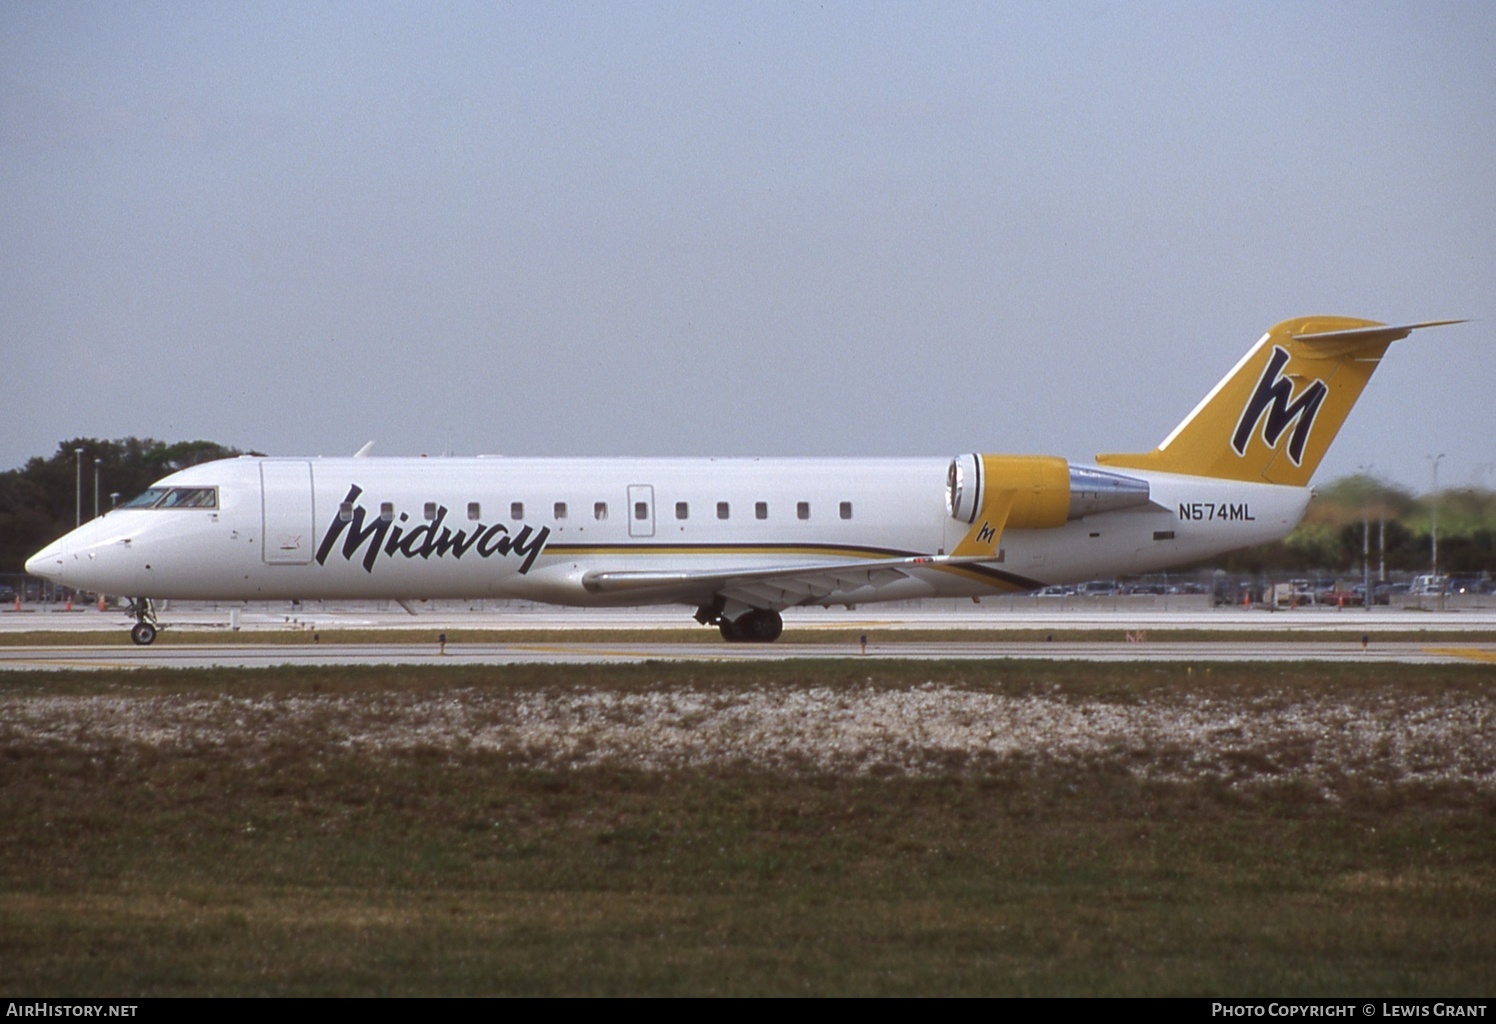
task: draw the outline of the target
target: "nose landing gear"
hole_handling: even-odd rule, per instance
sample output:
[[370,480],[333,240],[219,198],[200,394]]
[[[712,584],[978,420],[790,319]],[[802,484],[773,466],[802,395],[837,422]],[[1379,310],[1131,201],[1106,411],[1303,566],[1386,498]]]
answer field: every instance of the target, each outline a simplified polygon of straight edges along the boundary
[[129,612],[134,615],[136,621],[130,631],[131,640],[137,645],[147,646],[153,643],[160,629],[153,603],[147,598],[130,598]]

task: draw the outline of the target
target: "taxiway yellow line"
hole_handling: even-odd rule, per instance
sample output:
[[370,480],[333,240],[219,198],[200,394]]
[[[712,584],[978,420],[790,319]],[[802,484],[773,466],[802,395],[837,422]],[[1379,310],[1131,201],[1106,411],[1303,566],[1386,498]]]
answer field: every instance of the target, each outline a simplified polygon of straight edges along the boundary
[[1431,654],[1464,658],[1476,661],[1496,663],[1496,650],[1491,650],[1479,648],[1425,648],[1425,652]]

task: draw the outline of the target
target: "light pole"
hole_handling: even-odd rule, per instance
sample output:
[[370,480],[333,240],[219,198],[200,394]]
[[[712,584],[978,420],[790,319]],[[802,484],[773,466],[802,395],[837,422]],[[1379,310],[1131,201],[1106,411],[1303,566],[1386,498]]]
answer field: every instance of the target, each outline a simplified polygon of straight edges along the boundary
[[81,458],[83,451],[83,447],[76,447],[75,452],[76,474],[75,497],[75,528],[81,525]]
[[1379,518],[1379,564],[1377,578],[1380,585],[1386,583],[1387,579],[1385,560],[1386,534],[1386,504],[1379,498],[1378,504]]
[[1368,503],[1372,484],[1371,465],[1366,465],[1359,468],[1363,478],[1363,606],[1366,611],[1371,611],[1373,602],[1369,561],[1369,510]]
[[1438,577],[1438,556],[1437,533],[1439,500],[1438,477],[1438,465],[1440,460],[1446,456],[1443,452],[1436,456],[1425,456],[1432,461],[1432,506],[1431,529],[1431,565],[1432,585],[1437,585]]
[[98,518],[100,514],[100,469],[102,461],[102,457],[95,457],[94,462],[94,503],[93,518]]

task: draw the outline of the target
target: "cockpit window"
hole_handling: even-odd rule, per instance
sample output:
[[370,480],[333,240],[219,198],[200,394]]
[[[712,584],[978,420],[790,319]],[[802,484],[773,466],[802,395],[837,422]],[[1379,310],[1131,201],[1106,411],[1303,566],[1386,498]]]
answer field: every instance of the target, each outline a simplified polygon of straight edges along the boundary
[[179,488],[152,488],[123,505],[122,508],[181,508],[214,509],[218,507],[216,487],[181,487]]
[[156,507],[161,508],[217,508],[217,495],[216,488],[208,487],[199,487],[195,488],[172,488]]
[[123,508],[148,508],[154,506],[169,489],[163,488],[151,488],[121,506]]

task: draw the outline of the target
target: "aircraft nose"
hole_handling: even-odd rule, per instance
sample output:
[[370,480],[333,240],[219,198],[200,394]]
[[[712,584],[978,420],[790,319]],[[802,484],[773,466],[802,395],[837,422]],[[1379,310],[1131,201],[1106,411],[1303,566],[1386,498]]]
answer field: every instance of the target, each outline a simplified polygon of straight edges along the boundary
[[66,562],[66,547],[61,539],[50,544],[26,560],[24,567],[26,573],[56,582],[63,582],[64,570]]

